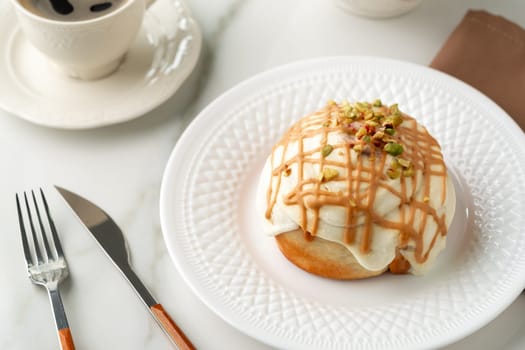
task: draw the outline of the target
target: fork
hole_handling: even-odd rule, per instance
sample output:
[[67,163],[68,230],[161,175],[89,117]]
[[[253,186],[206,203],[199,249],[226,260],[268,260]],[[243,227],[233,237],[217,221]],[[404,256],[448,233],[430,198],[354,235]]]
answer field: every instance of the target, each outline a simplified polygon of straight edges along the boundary
[[[56,228],[52,219],[47,202],[42,189],[40,189],[41,200],[47,220],[47,226],[42,218],[34,191],[31,191],[33,213],[26,192],[22,193],[25,205],[27,222],[29,226],[29,231],[26,228],[18,194],[16,194],[16,201],[23,248],[28,270],[29,278],[34,284],[42,285],[46,288],[51,302],[59,339],[60,347],[63,350],[74,350],[75,348],[58,287],[60,283],[68,276],[68,269]],[[34,255],[32,254],[29,241],[31,241],[34,248]],[[55,254],[51,251],[54,250]]]

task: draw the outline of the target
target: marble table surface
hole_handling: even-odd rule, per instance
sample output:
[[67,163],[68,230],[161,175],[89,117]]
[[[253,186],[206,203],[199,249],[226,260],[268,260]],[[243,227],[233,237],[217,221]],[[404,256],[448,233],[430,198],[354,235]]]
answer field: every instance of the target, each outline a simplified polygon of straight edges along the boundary
[[[223,92],[252,75],[279,65],[307,58],[336,55],[372,55],[394,58],[427,65],[469,8],[487,10],[525,26],[525,4],[520,0],[491,1],[487,0],[424,0],[420,6],[407,15],[387,20],[372,20],[348,15],[328,0],[219,0],[215,1],[187,0],[203,32],[203,48],[197,68],[175,95],[162,105],[138,119],[122,124],[92,130],[70,131],[36,126],[0,109],[0,221],[2,225],[0,237],[0,348],[9,350],[28,349],[54,349],[58,347],[48,300],[44,290],[28,282],[22,255],[13,193],[30,188],[44,187],[48,193],[71,268],[71,278],[64,284],[63,299],[78,349],[105,349],[148,350],[171,349],[170,343],[128,286],[53,191],[51,184],[57,184],[89,196],[113,216],[125,233],[136,272],[199,349],[271,349],[267,345],[245,335],[232,327],[211,311],[194,295],[172,263],[165,247],[159,221],[159,194],[163,171],[170,153],[184,129],[203,108]],[[445,348],[450,350],[483,349],[525,349],[525,297],[523,293],[510,307],[487,325],[470,336]]]

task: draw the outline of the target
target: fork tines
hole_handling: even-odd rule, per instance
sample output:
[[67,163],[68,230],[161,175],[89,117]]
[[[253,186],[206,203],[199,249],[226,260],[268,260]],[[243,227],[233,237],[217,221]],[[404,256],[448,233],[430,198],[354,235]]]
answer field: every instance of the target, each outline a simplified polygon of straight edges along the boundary
[[[39,201],[35,195],[35,191],[31,191],[30,196],[24,191],[23,196],[23,202],[21,206],[21,198],[16,193],[16,203],[24,253],[31,282],[46,287],[51,303],[59,338],[61,349],[66,350],[74,350],[74,345],[58,286],[68,275],[68,269],[54,223],[50,214],[48,204],[41,188]],[[31,246],[34,251],[34,257],[31,250]],[[25,206],[25,218],[23,208]]]
[[[62,249],[53,220],[50,214],[48,204],[42,189],[40,189],[40,202],[43,204],[39,206],[34,190],[32,190],[30,200],[26,192],[23,193],[23,200],[26,214],[26,218],[24,221],[23,209],[22,211],[19,195],[16,193],[16,201],[20,228],[21,232],[24,254],[28,267],[61,258],[63,255]],[[39,208],[43,206],[46,220],[44,220]],[[31,245],[35,254],[34,259],[31,253]],[[45,233],[51,231],[51,235]]]

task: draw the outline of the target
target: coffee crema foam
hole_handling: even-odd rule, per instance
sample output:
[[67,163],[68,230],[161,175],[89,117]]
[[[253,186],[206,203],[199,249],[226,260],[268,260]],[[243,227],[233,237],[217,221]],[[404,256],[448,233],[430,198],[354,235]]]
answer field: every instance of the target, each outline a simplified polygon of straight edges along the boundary
[[94,19],[108,14],[122,6],[127,0],[19,0],[19,3],[25,8],[34,14],[41,17],[52,20],[65,21],[71,22],[76,21],[84,21]]

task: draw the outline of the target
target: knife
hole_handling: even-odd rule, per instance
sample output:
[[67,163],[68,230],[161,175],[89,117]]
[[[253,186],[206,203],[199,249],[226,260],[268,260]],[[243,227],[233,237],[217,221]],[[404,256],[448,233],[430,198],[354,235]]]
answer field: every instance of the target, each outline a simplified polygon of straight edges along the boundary
[[173,344],[180,350],[193,350],[195,348],[186,336],[170,317],[161,304],[156,301],[132,269],[129,262],[129,258],[126,243],[121,230],[108,214],[91,202],[84,198],[70,191],[55,185],[55,187],[83,224],[92,235],[102,249],[124,276],[144,303],[154,318],[169,337]]

